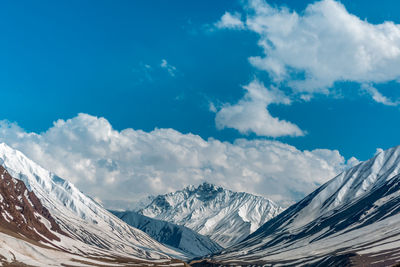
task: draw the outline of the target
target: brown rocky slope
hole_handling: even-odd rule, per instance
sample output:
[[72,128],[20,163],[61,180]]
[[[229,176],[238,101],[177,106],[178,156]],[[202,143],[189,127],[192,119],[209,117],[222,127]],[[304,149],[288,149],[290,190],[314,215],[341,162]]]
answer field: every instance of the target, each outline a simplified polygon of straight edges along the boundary
[[0,227],[19,233],[28,238],[37,241],[42,241],[48,243],[54,240],[56,241],[60,241],[55,232],[60,234],[67,235],[59,226],[46,208],[41,203],[35,194],[31,191],[29,191],[23,182],[14,178],[0,165]]

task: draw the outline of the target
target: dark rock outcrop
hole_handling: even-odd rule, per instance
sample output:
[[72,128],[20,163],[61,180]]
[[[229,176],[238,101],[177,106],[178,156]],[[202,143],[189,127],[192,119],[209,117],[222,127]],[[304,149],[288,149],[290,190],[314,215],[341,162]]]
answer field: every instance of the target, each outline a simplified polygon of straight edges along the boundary
[[28,190],[25,184],[20,180],[13,178],[4,167],[0,166],[0,226],[4,228],[20,234],[30,239],[37,241],[50,242],[54,240],[58,241],[60,240],[54,232],[66,235],[61,229],[49,212],[48,209],[43,206],[38,198],[33,192]]

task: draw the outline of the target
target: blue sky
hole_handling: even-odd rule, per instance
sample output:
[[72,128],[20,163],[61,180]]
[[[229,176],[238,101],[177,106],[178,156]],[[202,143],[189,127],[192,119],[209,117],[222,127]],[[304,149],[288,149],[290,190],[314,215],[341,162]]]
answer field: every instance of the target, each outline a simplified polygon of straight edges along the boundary
[[[258,43],[262,35],[253,30],[221,28],[214,26],[226,12],[241,14],[241,20],[245,21],[247,1],[17,1],[3,1],[0,5],[0,26],[2,34],[0,45],[0,87],[2,91],[1,119],[16,123],[27,132],[40,133],[46,131],[59,119],[67,120],[83,113],[106,118],[115,130],[131,128],[148,132],[156,128],[171,128],[183,134],[192,133],[206,139],[211,137],[218,140],[233,142],[240,137],[250,140],[277,140],[301,150],[312,150],[318,148],[337,150],[347,159],[353,156],[360,160],[365,160],[373,156],[377,148],[387,148],[400,144],[397,132],[400,124],[399,108],[396,101],[400,96],[400,84],[391,76],[378,82],[381,76],[371,79],[346,77],[351,81],[336,79],[332,86],[322,86],[330,93],[313,92],[310,101],[303,101],[290,85],[290,77],[276,83],[271,73],[250,63],[249,57],[265,57],[263,49]],[[216,113],[226,104],[234,105],[246,95],[243,87],[251,83],[255,78],[267,88],[274,86],[290,98],[290,104],[273,103],[266,104],[270,115],[298,126],[305,136],[270,136],[249,131],[240,133],[235,127],[216,128]],[[369,1],[354,0],[341,2],[349,13],[372,25],[389,21],[400,23],[400,9],[397,1]],[[277,11],[283,6],[303,17],[304,10],[312,1],[267,1]],[[359,89],[363,86],[370,86],[389,99],[389,105],[373,99],[371,91]],[[328,52],[333,55],[342,53],[339,45]],[[210,102],[217,108],[214,112],[210,112]]]
[[[0,45],[1,70],[0,83],[3,93],[2,118],[14,121],[29,131],[44,131],[58,118],[70,118],[80,112],[106,117],[116,129],[131,128],[149,130],[156,128],[173,128],[185,133],[192,132],[205,138],[212,137],[222,140],[232,140],[242,136],[234,130],[227,129],[220,131],[214,127],[214,114],[208,111],[208,101],[235,102],[244,94],[240,85],[246,84],[256,72],[248,62],[247,58],[261,53],[256,36],[252,33],[227,31],[207,32],[205,25],[216,22],[225,11],[241,10],[239,1],[170,1],[122,1],[117,4],[110,1],[67,1],[16,2],[6,1],[1,4],[1,22],[4,41]],[[366,159],[373,155],[377,147],[387,148],[399,144],[396,130],[400,120],[398,108],[382,106],[355,92],[349,92],[345,99],[334,99],[321,96],[309,102],[286,106],[273,107],[271,112],[304,128],[308,133],[305,137],[284,138],[284,141],[303,149],[311,149],[319,147],[338,149],[345,155]],[[370,1],[367,6],[364,1],[342,1],[350,12],[372,23],[380,23],[400,17],[395,1]],[[162,58],[177,68],[176,77],[171,77],[159,67]],[[302,11],[309,1],[296,1],[297,6],[281,1],[270,1]],[[397,97],[399,84],[391,83],[387,92]],[[153,66],[148,78],[145,74],[144,65]],[[256,138],[252,135],[245,138]]]

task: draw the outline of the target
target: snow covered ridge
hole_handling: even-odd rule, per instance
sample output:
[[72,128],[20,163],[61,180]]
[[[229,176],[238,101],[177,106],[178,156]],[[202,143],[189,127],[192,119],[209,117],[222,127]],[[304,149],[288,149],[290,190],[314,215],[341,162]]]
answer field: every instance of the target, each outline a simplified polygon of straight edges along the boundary
[[0,147],[0,163],[11,176],[24,182],[29,191],[33,191],[42,204],[50,213],[63,232],[70,237],[57,235],[61,240],[53,243],[69,252],[81,254],[84,252],[90,255],[112,255],[124,258],[135,258],[139,260],[155,260],[168,261],[172,258],[187,258],[186,254],[168,247],[164,246],[141,231],[130,226],[113,215],[81,192],[73,185],[41,167],[29,159],[20,152],[2,143]]
[[138,210],[139,213],[149,217],[185,226],[199,233],[208,237],[223,247],[227,247],[240,241],[256,230],[267,221],[279,214],[283,209],[271,201],[265,198],[242,192],[234,192],[208,183],[204,183],[196,187],[191,186],[179,191],[155,197],[152,202],[142,209]]
[[389,266],[396,264],[400,259],[400,146],[379,153],[374,157],[340,174],[297,203],[266,223],[242,242],[222,251],[211,257],[212,261],[227,264],[264,264],[292,266],[312,265],[319,266],[344,266],[348,265]]
[[141,230],[149,235],[153,238],[162,243],[176,248],[181,250],[188,254],[192,255],[192,258],[211,254],[223,249],[218,244],[207,237],[199,234],[192,230],[184,226],[180,226],[172,223],[147,217],[134,211],[110,211],[116,216],[130,225]]

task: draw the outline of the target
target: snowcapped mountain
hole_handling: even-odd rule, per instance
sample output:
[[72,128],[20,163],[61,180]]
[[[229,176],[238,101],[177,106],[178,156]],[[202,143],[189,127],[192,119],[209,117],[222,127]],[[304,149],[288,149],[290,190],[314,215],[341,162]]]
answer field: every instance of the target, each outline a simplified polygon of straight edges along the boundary
[[[0,147],[0,163],[9,174],[16,179],[11,179],[23,194],[28,191],[28,197],[22,194],[22,200],[15,205],[15,209],[24,208],[21,204],[31,202],[35,203],[34,198],[29,192],[37,197],[43,206],[43,222],[47,222],[47,228],[51,228],[53,234],[58,235],[52,243],[59,248],[72,253],[100,257],[100,255],[141,260],[149,260],[170,261],[171,257],[178,258],[184,258],[188,255],[165,246],[153,239],[143,232],[128,225],[110,213],[98,204],[78,190],[75,186],[36,164],[20,152],[2,143]],[[5,218],[9,220],[13,214],[7,214],[4,210]],[[25,184],[27,191],[19,184]],[[54,226],[52,219],[48,218],[54,218]],[[56,225],[60,227],[58,231]]]
[[145,216],[133,211],[127,211],[123,212],[117,211],[110,211],[116,216],[130,225],[143,231],[156,240],[162,243],[179,249],[190,255],[194,258],[195,257],[206,255],[216,252],[222,249],[218,244],[207,237],[199,234],[192,230],[184,226],[180,226],[175,224],[151,218]]
[[400,147],[396,147],[380,153],[371,159],[356,166],[342,173],[319,188],[305,198],[265,224],[242,242],[222,251],[211,258],[213,263],[234,264],[260,264],[294,266],[310,265],[321,266],[391,266],[400,261]]
[[176,192],[158,196],[146,207],[138,211],[139,213],[149,217],[185,226],[201,234],[209,237],[223,247],[227,247],[242,240],[264,223],[279,214],[283,209],[279,207],[274,203],[266,198],[242,192],[235,192],[207,183],[203,183],[197,187],[191,186]]

